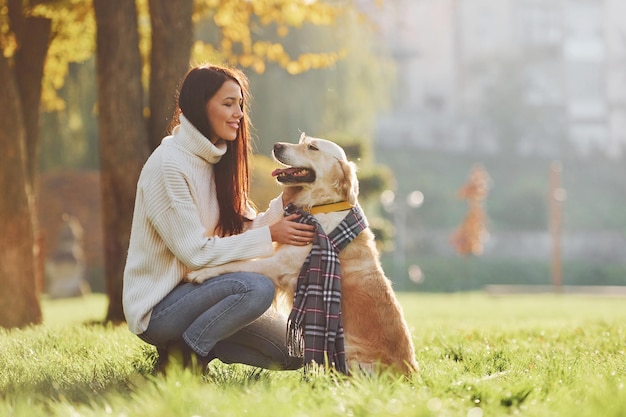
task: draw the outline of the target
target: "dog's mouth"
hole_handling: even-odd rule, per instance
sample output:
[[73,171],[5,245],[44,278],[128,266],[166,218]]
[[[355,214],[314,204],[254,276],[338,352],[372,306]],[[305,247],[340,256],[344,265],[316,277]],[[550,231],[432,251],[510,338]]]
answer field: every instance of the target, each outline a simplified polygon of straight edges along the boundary
[[315,173],[312,169],[301,167],[289,167],[281,169],[276,169],[272,172],[272,176],[276,178],[278,182],[291,184],[298,183],[310,183],[314,182],[316,177]]

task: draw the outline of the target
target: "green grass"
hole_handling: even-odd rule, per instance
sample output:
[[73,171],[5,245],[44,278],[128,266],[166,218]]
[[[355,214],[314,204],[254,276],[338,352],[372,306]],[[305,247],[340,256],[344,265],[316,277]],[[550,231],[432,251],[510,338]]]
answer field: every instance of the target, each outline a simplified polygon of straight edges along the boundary
[[102,296],[93,295],[83,299],[44,302],[44,325],[18,330],[0,331],[0,416],[114,416],[118,417],[223,416],[367,416],[466,417],[511,416],[618,417],[626,415],[626,304],[623,299],[549,295],[493,297],[478,293],[448,295],[432,294],[399,294],[412,330],[421,373],[407,381],[389,376],[368,377],[359,375],[347,379],[311,374],[306,376],[300,371],[272,372],[239,365],[228,366],[214,360],[207,375],[200,376],[174,366],[166,376],[153,376],[154,350],[129,333],[125,326],[104,326],[80,322],[91,322],[105,313],[106,301]]

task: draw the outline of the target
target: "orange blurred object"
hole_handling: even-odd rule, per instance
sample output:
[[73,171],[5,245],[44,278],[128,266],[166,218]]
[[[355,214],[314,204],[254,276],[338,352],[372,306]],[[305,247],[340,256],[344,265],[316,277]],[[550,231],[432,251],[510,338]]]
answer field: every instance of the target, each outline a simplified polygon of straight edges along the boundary
[[462,224],[454,233],[451,237],[451,242],[457,252],[462,255],[480,255],[483,251],[483,245],[488,237],[488,232],[486,228],[486,218],[483,203],[487,196],[491,185],[491,180],[485,168],[481,165],[475,165],[472,169],[467,182],[458,192],[458,196],[463,199],[467,200],[469,206],[469,210]]

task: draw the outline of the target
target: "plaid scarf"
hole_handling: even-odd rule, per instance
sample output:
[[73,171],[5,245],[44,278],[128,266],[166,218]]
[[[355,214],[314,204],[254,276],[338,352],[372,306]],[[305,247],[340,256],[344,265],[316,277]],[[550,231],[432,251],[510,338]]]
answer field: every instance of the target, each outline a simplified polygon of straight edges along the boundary
[[341,274],[338,253],[345,247],[363,230],[368,227],[366,219],[359,206],[354,207],[328,236],[313,215],[290,204],[284,209],[287,215],[297,213],[301,215],[298,222],[314,225],[316,229],[311,251],[305,261],[298,277],[294,298],[293,307],[288,320],[287,333],[287,345],[290,355],[304,358],[305,366],[314,362],[319,365],[331,366],[343,373],[348,373],[345,356],[343,329],[341,315]]

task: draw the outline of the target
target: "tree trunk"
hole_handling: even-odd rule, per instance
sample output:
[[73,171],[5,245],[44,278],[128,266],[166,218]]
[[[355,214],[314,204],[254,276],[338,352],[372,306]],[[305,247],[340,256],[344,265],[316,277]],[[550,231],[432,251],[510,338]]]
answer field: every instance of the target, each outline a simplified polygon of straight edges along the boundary
[[176,89],[189,67],[190,53],[193,40],[193,24],[192,20],[193,4],[192,0],[173,1],[169,0],[149,0],[152,31],[152,43],[149,103],[151,116],[149,126],[149,144],[152,150],[158,146],[170,123],[174,110]]
[[50,41],[51,27],[51,20],[43,18],[29,17],[19,22],[20,29],[16,30],[16,25],[12,24],[17,37],[17,41],[20,46],[15,55],[15,71],[18,75],[17,83],[21,100],[22,113],[25,125],[26,155],[27,159],[26,164],[28,179],[35,190],[36,181],[38,172],[39,154],[40,107],[44,66]]
[[143,116],[143,90],[141,82],[141,62],[135,2],[126,0],[94,0],[97,28],[97,82],[99,98],[99,141],[104,232],[106,286],[109,299],[107,320],[117,322],[124,320],[122,305],[122,280],[129,240],[137,180],[142,166],[148,155],[146,122]]
[[50,19],[39,17],[30,17],[24,15],[21,1],[12,0],[8,5],[11,9],[10,18],[10,25],[16,37],[19,48],[15,51],[14,61],[17,86],[21,104],[21,111],[25,132],[25,158],[26,180],[32,191],[33,199],[33,220],[35,263],[35,278],[41,290],[43,286],[43,260],[41,256],[41,241],[37,213],[39,191],[38,186],[38,175],[40,140],[40,123],[41,119],[40,110],[44,66],[50,41],[52,23]]
[[0,175],[0,184],[4,197],[0,199],[0,279],[2,279],[2,289],[0,293],[0,327],[18,327],[41,322],[42,318],[35,275],[32,192],[27,180],[24,124],[21,113],[17,83],[8,60],[0,53],[0,80],[3,80],[3,93],[0,97],[0,147],[3,151]]

